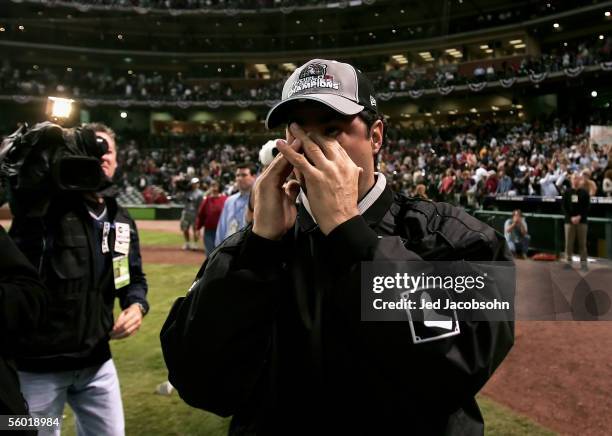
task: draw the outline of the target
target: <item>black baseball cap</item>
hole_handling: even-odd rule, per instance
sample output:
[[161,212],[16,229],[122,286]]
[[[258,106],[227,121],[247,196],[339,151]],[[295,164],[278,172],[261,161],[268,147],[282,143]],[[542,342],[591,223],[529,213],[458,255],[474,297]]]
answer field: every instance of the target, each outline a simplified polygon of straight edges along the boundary
[[377,104],[373,87],[370,81],[362,72],[351,65],[333,60],[313,59],[295,70],[284,85],[280,102],[275,105],[268,113],[266,120],[266,127],[270,129],[288,121],[288,106],[294,102],[306,100],[317,101],[344,115],[354,115],[366,109],[378,114]]

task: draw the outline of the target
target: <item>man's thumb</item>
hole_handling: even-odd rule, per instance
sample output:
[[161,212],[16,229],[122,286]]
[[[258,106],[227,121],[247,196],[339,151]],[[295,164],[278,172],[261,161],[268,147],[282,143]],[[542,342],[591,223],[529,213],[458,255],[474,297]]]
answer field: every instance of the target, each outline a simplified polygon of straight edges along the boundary
[[298,181],[296,180],[290,180],[284,185],[284,189],[286,194],[294,204],[300,191],[300,185]]

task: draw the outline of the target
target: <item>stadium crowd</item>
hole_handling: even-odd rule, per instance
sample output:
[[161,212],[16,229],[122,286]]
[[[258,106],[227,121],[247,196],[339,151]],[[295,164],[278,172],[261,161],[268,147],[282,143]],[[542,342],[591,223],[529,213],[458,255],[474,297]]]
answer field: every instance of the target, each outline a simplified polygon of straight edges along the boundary
[[[128,72],[82,70],[70,67],[62,69],[36,65],[18,68],[5,63],[0,70],[0,94],[32,95],[41,96],[51,93],[79,98],[105,98],[137,100],[192,101],[222,100],[227,101],[249,101],[276,100],[280,98],[283,79],[268,81],[256,80],[239,83],[234,81],[219,79],[204,80],[181,73],[163,75],[158,72]],[[561,52],[554,51],[538,56],[527,56],[517,63],[505,62],[494,66],[492,59],[481,61],[469,76],[457,73],[457,63],[444,65],[443,58],[437,68],[398,67],[385,72],[370,74],[376,88],[382,92],[400,92],[412,89],[434,88],[440,86],[456,85],[525,76],[533,73],[554,72],[564,69],[590,65],[612,59],[612,36],[594,47],[581,42],[574,47],[568,47]]]
[[[508,124],[492,121],[471,121],[444,128],[437,127],[406,129],[396,125],[389,126],[386,145],[379,155],[379,169],[396,190],[407,194],[476,207],[489,195],[530,195],[553,196],[561,195],[569,184],[569,174],[579,172],[588,177],[591,196],[612,196],[612,144],[596,144],[589,140],[586,125],[552,119]],[[168,148],[141,148],[133,141],[120,148],[118,156],[122,170],[117,180],[126,192],[142,191],[146,202],[180,202],[192,177],[198,177],[205,190],[213,180],[220,182],[226,193],[232,193],[235,164],[247,162],[258,163],[259,143],[248,143],[229,136],[217,135],[191,138],[190,144]],[[596,119],[588,123],[608,123],[612,120]]]
[[329,3],[338,3],[337,0],[332,1],[320,0],[316,1],[302,0],[59,0],[65,4],[72,4],[90,6],[123,7],[133,7],[159,9],[194,10],[199,9],[265,9],[286,7],[305,6],[320,5],[324,6]]
[[214,100],[256,100],[279,99],[281,89],[278,83],[262,85],[262,81],[253,81],[251,87],[238,89],[234,89],[231,83],[215,80],[209,81],[205,84],[193,84],[194,80],[185,80],[181,74],[163,75],[157,72],[146,72],[117,74],[109,71],[79,71],[75,68],[59,69],[35,65],[26,69],[14,68],[6,64],[0,70],[0,93],[11,94],[43,96],[52,93],[78,98],[106,98],[136,100],[195,101]]
[[612,60],[612,37],[608,37],[593,47],[583,42],[569,46],[560,51],[556,50],[537,56],[526,56],[519,60],[513,61],[504,61],[497,65],[493,63],[495,59],[487,59],[477,64],[470,75],[459,74],[457,70],[457,63],[450,63],[451,55],[439,57],[438,67],[434,70],[427,70],[415,68],[395,68],[373,77],[376,89],[394,92],[400,92],[412,89],[429,89],[441,86],[462,85],[469,83],[491,82],[496,80],[527,76],[531,74],[552,73],[561,71],[567,68],[574,68],[591,65]]

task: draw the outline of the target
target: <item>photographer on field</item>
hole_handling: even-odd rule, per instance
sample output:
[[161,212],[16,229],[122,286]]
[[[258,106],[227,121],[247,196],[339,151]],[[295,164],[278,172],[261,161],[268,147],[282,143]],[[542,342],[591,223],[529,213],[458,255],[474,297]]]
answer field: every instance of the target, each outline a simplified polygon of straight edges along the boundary
[[[50,123],[41,123],[28,130],[22,129],[6,139],[0,152],[0,173],[7,182],[11,209],[14,217],[10,233],[17,245],[38,271],[47,289],[47,318],[39,328],[17,339],[16,358],[22,391],[33,417],[61,417],[67,401],[75,413],[78,435],[124,435],[124,417],[117,373],[110,353],[109,340],[129,337],[137,331],[149,307],[146,299],[147,283],[142,269],[136,225],[125,209],[117,204],[112,179],[117,167],[115,133],[104,124],[89,124],[77,129],[65,129]],[[113,320],[113,307],[116,296],[120,301],[122,312]],[[59,428],[40,430],[39,434],[59,434]]]
[[[27,405],[20,391],[19,380],[13,358],[15,343],[14,338],[19,337],[37,326],[44,315],[46,302],[46,291],[40,280],[36,271],[21,252],[17,248],[4,229],[0,225],[0,373],[0,415],[27,415]],[[35,432],[24,431],[18,434],[35,434]]]

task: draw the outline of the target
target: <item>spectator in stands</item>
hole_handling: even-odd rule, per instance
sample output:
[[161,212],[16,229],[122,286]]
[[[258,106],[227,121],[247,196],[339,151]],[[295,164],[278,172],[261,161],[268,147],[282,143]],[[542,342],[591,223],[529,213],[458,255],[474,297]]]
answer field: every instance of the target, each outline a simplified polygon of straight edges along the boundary
[[418,184],[415,188],[414,197],[425,199],[429,199],[426,192],[426,186],[423,184]]
[[556,179],[555,183],[555,187],[558,193],[562,195],[565,191],[568,186],[567,180],[568,176],[567,165],[565,162],[561,162],[556,170],[554,174]]
[[607,169],[604,175],[603,185],[602,189],[604,196],[611,197],[612,197],[612,169]]
[[216,181],[212,181],[208,193],[201,203],[196,218],[196,230],[198,233],[203,226],[204,230],[204,244],[206,255],[209,257],[215,247],[215,239],[217,227],[227,196],[221,193],[221,189],[220,184]]
[[445,175],[440,182],[438,190],[442,200],[445,201],[450,202],[453,194],[455,179],[452,169],[446,169]]
[[497,194],[507,194],[512,188],[512,180],[507,174],[505,169],[501,169],[500,171],[499,169],[499,180],[497,184]]
[[551,197],[557,196],[558,192],[555,184],[556,180],[556,176],[553,170],[552,165],[548,165],[548,169],[545,175],[539,179],[540,189],[540,193],[542,196]]
[[587,169],[586,169],[582,171],[582,176],[584,189],[588,192],[591,197],[597,195],[598,188],[594,181],[592,180],[591,179],[591,172]]
[[498,182],[499,182],[495,170],[490,170],[486,178],[484,187],[485,195],[493,195],[497,192]]
[[513,210],[512,218],[507,219],[504,224],[504,236],[511,251],[515,257],[519,257],[523,259],[527,258],[528,249],[530,238],[526,221],[520,209]]
[[[194,177],[190,181],[190,189],[185,196],[184,201],[184,208],[181,215],[180,227],[183,233],[185,242],[183,248],[185,250],[194,250],[198,248],[199,235],[199,231],[196,227],[196,216],[204,194],[200,188],[200,180]],[[193,244],[190,240],[190,233],[193,233]]]
[[574,173],[571,178],[571,188],[564,193],[562,205],[565,217],[565,228],[566,256],[567,262],[565,268],[571,268],[575,240],[578,239],[581,267],[582,271],[587,271],[587,226],[588,212],[590,204],[590,196],[584,186],[583,177],[578,173]]
[[251,191],[255,180],[256,174],[254,166],[250,164],[241,164],[236,167],[235,179],[238,190],[239,191],[232,195],[225,201],[223,208],[218,224],[215,237],[215,246],[219,245],[225,239],[244,227],[247,207]]

